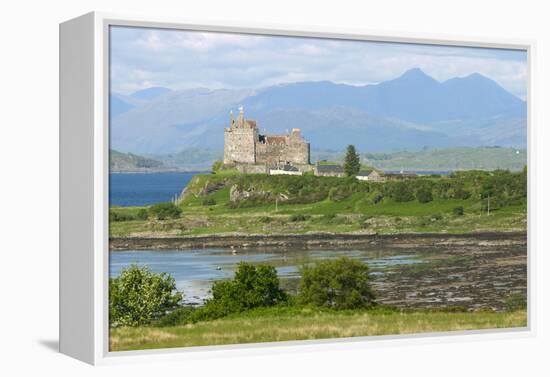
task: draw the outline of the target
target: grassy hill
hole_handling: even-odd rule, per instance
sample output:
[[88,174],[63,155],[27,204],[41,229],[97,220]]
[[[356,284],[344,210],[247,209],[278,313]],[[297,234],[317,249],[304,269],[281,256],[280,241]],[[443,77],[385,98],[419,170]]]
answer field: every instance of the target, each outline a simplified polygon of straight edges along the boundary
[[[111,212],[114,217],[125,221],[112,221],[110,225],[111,237],[123,236],[164,234],[174,236],[223,234],[235,233],[248,234],[302,234],[310,232],[363,233],[449,232],[460,233],[479,231],[524,231],[526,227],[526,171],[520,173],[471,171],[456,173],[448,177],[424,177],[406,181],[372,182],[360,182],[352,178],[304,176],[273,176],[258,174],[207,174],[194,176],[179,203],[182,213],[181,217],[161,221],[138,217],[139,207],[112,208]],[[490,207],[487,212],[487,195],[491,196]]]

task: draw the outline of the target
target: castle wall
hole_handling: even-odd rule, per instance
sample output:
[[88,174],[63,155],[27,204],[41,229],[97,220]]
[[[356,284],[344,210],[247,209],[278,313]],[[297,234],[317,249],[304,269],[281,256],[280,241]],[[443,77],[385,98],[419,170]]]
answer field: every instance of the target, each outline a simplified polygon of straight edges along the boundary
[[273,165],[289,163],[294,164],[310,164],[310,147],[301,136],[299,131],[293,131],[292,135],[276,136],[265,135],[265,142],[258,141],[256,147],[256,163],[265,163],[269,165]]
[[235,164],[235,169],[242,173],[251,174],[267,174],[268,170],[267,165],[263,164],[252,164],[239,163]]
[[235,162],[248,163],[252,164],[256,163],[256,140],[258,139],[257,130],[252,128],[232,128],[234,127],[224,129],[224,164],[230,164]]

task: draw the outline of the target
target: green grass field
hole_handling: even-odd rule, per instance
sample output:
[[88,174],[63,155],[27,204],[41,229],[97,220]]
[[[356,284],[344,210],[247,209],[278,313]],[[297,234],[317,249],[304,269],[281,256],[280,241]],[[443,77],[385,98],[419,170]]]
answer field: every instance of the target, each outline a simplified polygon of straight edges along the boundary
[[110,330],[110,351],[116,351],[212,345],[252,343],[280,341],[320,339],[366,336],[409,334],[468,330],[527,327],[527,311],[501,312],[473,312],[415,311],[401,312],[397,311],[369,310],[340,311],[321,309],[272,307],[248,311],[212,321],[169,327],[160,327],[116,328]]
[[[205,207],[198,203],[187,203],[181,218],[164,220],[138,220],[115,222],[110,223],[110,236],[152,235],[162,233],[178,236],[239,233],[254,234],[300,234],[309,232],[368,233],[376,232],[380,234],[417,232],[436,233],[462,233],[476,231],[525,231],[527,222],[525,205],[510,206],[488,214],[482,211],[479,202],[468,200],[437,200],[424,204],[416,202],[399,203],[389,202],[372,205],[361,203],[361,199],[356,195],[337,203],[327,200],[311,204],[301,204],[279,205],[277,212],[274,206],[265,206],[231,209],[225,206],[221,200],[216,205]],[[123,213],[137,212],[137,207],[111,209]],[[458,206],[464,207],[464,215],[460,216],[453,215],[452,210]],[[304,215],[304,220],[292,221],[292,214]]]

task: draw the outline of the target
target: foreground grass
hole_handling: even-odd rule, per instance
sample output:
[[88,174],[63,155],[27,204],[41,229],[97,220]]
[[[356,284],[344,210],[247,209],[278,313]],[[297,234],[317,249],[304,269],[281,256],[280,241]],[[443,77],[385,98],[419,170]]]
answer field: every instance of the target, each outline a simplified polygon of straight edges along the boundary
[[504,312],[500,313],[490,312],[462,312],[418,311],[407,312],[366,310],[354,311],[339,311],[312,309],[278,308],[268,308],[238,314],[214,321],[170,327],[117,328],[110,331],[110,351],[116,351],[163,348],[283,341],[320,339],[365,336],[405,334],[483,329],[523,327],[527,326],[527,311]]

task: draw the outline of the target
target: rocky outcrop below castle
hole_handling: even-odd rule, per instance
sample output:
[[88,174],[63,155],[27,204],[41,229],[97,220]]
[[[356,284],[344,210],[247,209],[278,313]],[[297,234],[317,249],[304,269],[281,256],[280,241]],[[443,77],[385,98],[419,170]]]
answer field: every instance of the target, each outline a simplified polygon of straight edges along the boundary
[[222,190],[228,190],[229,196],[229,206],[233,208],[238,207],[251,207],[255,206],[280,203],[297,204],[306,204],[318,202],[331,196],[335,198],[346,193],[349,189],[350,184],[347,180],[336,177],[317,177],[312,175],[296,176],[285,176],[284,179],[279,176],[260,174],[250,174],[246,175],[234,174],[204,174],[202,175],[195,175],[182,192],[178,200],[180,202],[191,196],[198,198],[208,196]]

